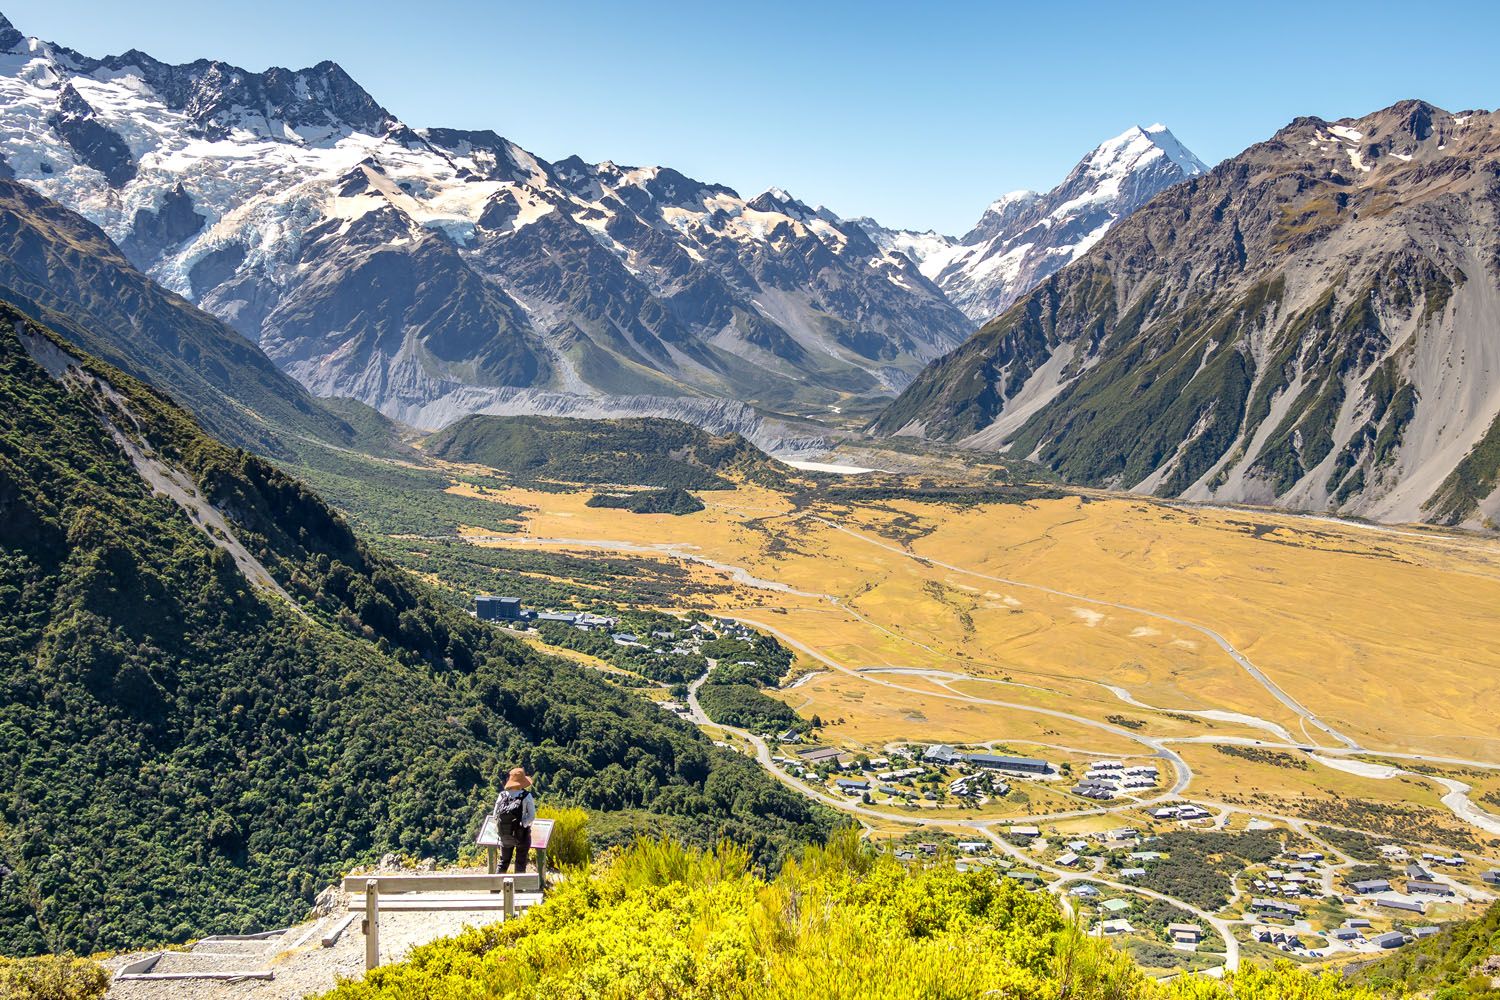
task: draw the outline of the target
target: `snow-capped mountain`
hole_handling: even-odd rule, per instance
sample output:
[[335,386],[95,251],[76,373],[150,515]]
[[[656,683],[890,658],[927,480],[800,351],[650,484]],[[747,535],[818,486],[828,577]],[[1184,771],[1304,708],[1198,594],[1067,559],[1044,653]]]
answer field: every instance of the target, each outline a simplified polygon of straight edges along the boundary
[[30,185],[100,225],[142,271],[234,326],[317,394],[351,396],[416,426],[435,427],[527,388],[581,396],[728,397],[776,409],[820,407],[851,396],[889,394],[966,337],[974,326],[905,255],[879,246],[862,228],[774,189],[752,199],[665,168],[545,161],[493,132],[408,128],[334,64],[257,73],[206,60],[174,67],[137,51],[99,59],[22,35],[0,16],[0,174]]
[[1078,163],[1063,182],[1049,192],[1016,191],[990,204],[975,227],[959,239],[933,233],[889,230],[868,219],[858,220],[878,245],[907,255],[976,324],[998,315],[1038,283],[1085,253],[1113,225],[1170,185],[1205,172],[1206,168],[1164,125],[1137,126],[1101,144]]
[[1445,110],[1410,99],[1356,119],[1301,118],[1205,174],[1169,188],[1112,229],[1076,263],[1045,280],[958,349],[928,369],[874,422],[876,431],[956,441],[1042,462],[1072,481],[1202,501],[1268,504],[1390,521],[1429,520],[1491,528],[1500,520],[1500,153],[1500,112]]

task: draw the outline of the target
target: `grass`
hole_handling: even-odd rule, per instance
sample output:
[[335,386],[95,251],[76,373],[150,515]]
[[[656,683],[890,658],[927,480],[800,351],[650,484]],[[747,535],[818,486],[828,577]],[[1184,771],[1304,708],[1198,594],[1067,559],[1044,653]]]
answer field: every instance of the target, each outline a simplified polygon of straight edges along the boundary
[[[1489,611],[1500,599],[1500,548],[1482,540],[1427,531],[1398,534],[1272,514],[1188,509],[1142,500],[1095,497],[966,508],[889,501],[876,505],[802,506],[771,490],[744,486],[705,496],[707,510],[669,524],[585,507],[586,496],[511,489],[494,498],[525,509],[526,533],[533,537],[608,539],[632,547],[632,558],[673,559],[689,553],[803,593],[740,586],[692,596],[687,604],[754,617],[850,667],[908,667],[955,671],[1017,683],[955,686],[959,692],[1043,707],[1058,705],[1101,722],[1123,712],[1148,722],[1148,732],[1199,736],[1216,732],[1275,740],[1266,729],[1128,707],[1099,684],[1117,684],[1148,705],[1173,710],[1217,709],[1259,717],[1311,742],[1296,718],[1201,633],[1184,625],[983,578],[1006,577],[1145,608],[1211,627],[1241,649],[1303,705],[1368,744],[1403,751],[1484,758],[1494,752],[1487,700],[1500,667],[1500,624]],[[844,713],[850,728],[880,720],[877,736],[920,738],[922,727],[896,725],[908,692],[885,696],[862,679],[840,674],[800,687],[862,690],[861,712]],[[1009,736],[1004,709],[955,704],[934,710],[945,723],[993,715],[985,740]],[[871,539],[911,537],[912,559],[834,528],[835,523]],[[902,684],[936,694],[943,688],[910,676]],[[726,583],[728,573],[700,565],[702,573]],[[572,543],[557,550],[586,553],[591,547]]]

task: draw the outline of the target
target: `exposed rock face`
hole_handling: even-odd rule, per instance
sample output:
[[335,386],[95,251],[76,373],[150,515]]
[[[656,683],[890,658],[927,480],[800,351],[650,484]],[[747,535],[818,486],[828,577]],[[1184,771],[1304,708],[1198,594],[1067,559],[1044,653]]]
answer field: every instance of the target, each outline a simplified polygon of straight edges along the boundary
[[353,428],[320,408],[304,389],[239,334],[179,296],[165,290],[132,267],[121,252],[98,227],[23,184],[0,179],[0,298],[34,315],[45,316],[50,325],[85,350],[166,392],[192,410],[201,423],[235,444],[271,454],[282,454],[284,432],[346,446],[352,440]]
[[1012,192],[991,204],[971,232],[956,240],[934,234],[887,230],[870,220],[859,221],[879,244],[903,252],[917,261],[923,274],[935,282],[966,315],[980,323],[1000,314],[1024,293],[1089,250],[1109,228],[1168,187],[1207,169],[1163,124],[1133,128],[1101,144],[1078,163],[1063,182],[1046,194],[1029,191]]
[[1207,174],[1170,188],[1114,228],[1082,259],[1042,283],[960,348],[924,372],[876,422],[877,430],[965,441],[1036,459],[1077,480],[1187,498],[1265,503],[1386,519],[1482,523],[1500,508],[1500,230],[1500,116],[1485,112],[1451,113],[1411,100],[1356,120],[1301,119]]
[[858,395],[894,395],[929,361],[958,345],[975,327],[907,257],[878,246],[858,227],[773,190],[751,200],[667,168],[543,161],[493,132],[406,128],[334,64],[254,73],[211,60],[175,67],[138,52],[98,59],[22,36],[6,23],[0,27],[0,150],[17,177],[103,227],[143,271],[228,322],[316,393],[351,395],[390,414],[446,411],[467,387],[479,398],[502,389],[535,389],[581,397],[639,396],[735,399],[800,413]]

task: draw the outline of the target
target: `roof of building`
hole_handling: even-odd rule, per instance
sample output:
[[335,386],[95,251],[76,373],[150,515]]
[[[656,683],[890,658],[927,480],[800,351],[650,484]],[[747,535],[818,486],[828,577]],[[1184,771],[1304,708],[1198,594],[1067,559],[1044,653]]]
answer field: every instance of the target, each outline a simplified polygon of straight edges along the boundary
[[1121,912],[1130,908],[1131,904],[1129,900],[1121,897],[1116,897],[1104,900],[1099,904],[1101,908],[1110,912]]
[[1388,899],[1379,899],[1375,901],[1377,906],[1417,913],[1425,913],[1425,907],[1423,903]]
[[975,764],[1045,770],[1050,767],[1049,762],[1041,759],[982,753],[963,754],[964,761]]

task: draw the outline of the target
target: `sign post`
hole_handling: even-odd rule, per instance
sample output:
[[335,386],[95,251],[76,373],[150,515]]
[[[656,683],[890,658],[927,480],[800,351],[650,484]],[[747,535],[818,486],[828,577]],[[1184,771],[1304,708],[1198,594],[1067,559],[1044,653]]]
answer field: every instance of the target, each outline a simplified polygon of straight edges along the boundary
[[536,860],[538,876],[538,886],[540,894],[545,895],[548,870],[548,848],[555,821],[551,819],[535,819],[531,828],[531,848],[536,851]]
[[483,820],[481,830],[476,838],[476,845],[487,848],[488,873],[492,875],[498,872],[497,852],[500,845],[500,837],[497,817],[492,813],[487,813]]
[[371,878],[366,881],[365,912],[365,963],[367,972],[379,966],[379,933],[378,929],[379,915],[379,883],[377,879]]

